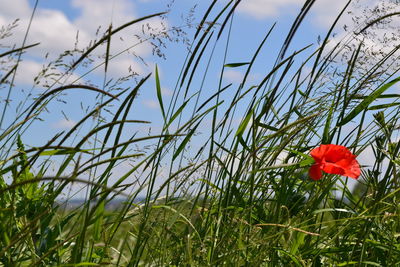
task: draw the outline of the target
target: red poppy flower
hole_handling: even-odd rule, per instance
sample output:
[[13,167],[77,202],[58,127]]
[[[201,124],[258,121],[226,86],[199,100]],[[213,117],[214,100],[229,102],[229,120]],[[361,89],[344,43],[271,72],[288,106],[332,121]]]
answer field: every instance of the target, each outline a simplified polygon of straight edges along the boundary
[[311,167],[309,171],[309,176],[314,180],[319,180],[322,176],[322,171],[332,174],[336,174],[350,177],[356,179],[360,176],[360,167],[355,155],[350,152],[346,147],[340,145],[328,144],[322,145],[312,150],[310,154],[314,158],[315,162]]

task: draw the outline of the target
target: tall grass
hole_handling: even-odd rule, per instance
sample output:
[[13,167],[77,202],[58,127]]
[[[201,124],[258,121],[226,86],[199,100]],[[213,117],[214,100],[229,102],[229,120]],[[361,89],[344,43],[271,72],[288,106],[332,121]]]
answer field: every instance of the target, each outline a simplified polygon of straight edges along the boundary
[[[331,45],[333,30],[347,6],[342,11],[318,48],[306,45],[295,51],[290,48],[292,40],[315,1],[305,3],[284,40],[275,62],[258,81],[248,81],[275,28],[273,24],[246,63],[227,62],[233,16],[240,1],[232,1],[218,6],[214,0],[205,12],[190,43],[190,50],[179,74],[171,101],[167,102],[161,94],[163,82],[157,68],[150,74],[137,80],[136,86],[111,91],[106,83],[99,87],[79,83],[65,84],[51,83],[46,91],[34,100],[27,99],[16,120],[4,128],[1,135],[0,220],[0,263],[4,266],[181,266],[185,265],[202,266],[400,266],[400,225],[398,205],[399,190],[398,94],[387,94],[388,90],[400,80],[397,75],[398,44],[392,51],[385,53],[363,71],[365,45],[351,34],[335,45]],[[43,146],[26,148],[23,140],[29,129],[52,102],[69,89],[88,90],[99,94],[97,105],[71,129],[56,135]],[[356,154],[369,151],[374,160],[372,166],[363,166],[362,177],[351,187],[347,178],[328,174],[318,181],[308,179],[308,168],[313,164],[308,151],[322,143],[344,144]],[[163,124],[158,133],[138,132],[129,136],[126,132],[128,124],[148,124],[147,120],[132,112],[139,91],[149,84],[155,87]],[[106,44],[105,73],[110,60],[109,49],[113,35],[123,29],[164,14],[158,13],[132,21],[108,31],[84,51],[71,51],[74,61],[66,67],[65,75],[69,75],[83,64],[95,50]],[[0,76],[1,86],[7,86],[10,93],[15,88],[13,82],[22,54],[33,45],[23,43],[21,47],[3,52],[1,58],[11,57],[15,59]],[[62,197],[76,184],[84,185],[85,201],[79,208],[64,208],[73,196]],[[224,83],[223,75],[229,68],[242,68],[246,73],[238,85]],[[377,19],[359,26],[355,31],[365,32],[381,21]],[[217,65],[221,71],[217,80],[208,74],[210,64]],[[108,210],[107,205],[118,198],[123,200],[118,208]],[[122,174],[120,165],[129,161],[131,168]],[[50,169],[50,163],[56,156],[59,161],[55,171]],[[8,94],[1,117],[7,116]],[[223,55],[218,62],[213,61],[215,53]],[[345,53],[350,57],[345,61],[340,61]],[[388,99],[389,104],[376,103]]]

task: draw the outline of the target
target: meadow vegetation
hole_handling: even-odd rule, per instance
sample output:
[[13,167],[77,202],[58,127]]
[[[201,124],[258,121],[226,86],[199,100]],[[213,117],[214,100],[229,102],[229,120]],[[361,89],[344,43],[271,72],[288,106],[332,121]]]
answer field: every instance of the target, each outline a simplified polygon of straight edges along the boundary
[[[142,77],[133,71],[131,76],[98,84],[77,82],[65,83],[63,79],[78,70],[94,68],[90,64],[93,50],[105,50],[103,69],[107,74],[113,35],[127,28],[141,24],[154,17],[165,17],[169,13],[157,13],[120,25],[111,26],[85,49],[67,51],[44,69],[34,82],[45,88],[37,97],[27,94],[14,121],[8,125],[5,119],[12,90],[17,90],[14,80],[20,61],[34,44],[26,43],[0,51],[1,66],[0,79],[2,113],[0,141],[0,266],[259,266],[400,266],[399,155],[400,95],[392,91],[400,80],[398,73],[399,40],[374,38],[387,50],[373,51],[365,41],[380,29],[390,29],[400,15],[383,10],[366,9],[368,20],[359,19],[354,29],[350,29],[343,39],[333,41],[335,28],[352,1],[345,6],[330,29],[321,37],[317,46],[310,46],[316,39],[296,50],[291,48],[291,42],[316,1],[307,0],[282,41],[283,45],[275,54],[274,63],[258,80],[250,79],[254,65],[264,53],[276,25],[267,25],[269,29],[246,62],[227,62],[226,57],[221,57],[219,78],[211,83],[214,87],[200,85],[215,78],[207,74],[213,51],[217,43],[226,53],[235,10],[241,2],[231,0],[218,5],[212,0],[198,22],[189,21],[194,33],[186,34],[180,28],[166,29],[140,40],[153,43],[155,56],[163,57],[162,43],[176,41],[185,43],[187,56],[176,79],[176,87],[169,103],[162,96],[163,81],[158,69]],[[52,102],[62,100],[65,93],[87,92],[96,93],[95,104],[71,129],[59,133],[41,146],[29,146],[23,141],[26,135]],[[328,173],[319,181],[310,180],[308,171],[313,162],[308,152],[322,143],[345,145],[355,154],[367,153],[373,161],[367,165],[361,161],[362,173],[357,181]],[[137,109],[136,100],[143,87],[155,89],[162,125],[151,132],[138,131],[126,133],[130,124],[146,125],[150,123]],[[226,84],[222,78],[225,70],[240,68],[245,74],[239,84]],[[85,197],[80,207],[68,208],[68,202],[74,198],[71,188],[78,183]],[[17,25],[11,24],[1,29],[0,36],[3,46]],[[117,198],[121,204],[111,210],[106,206]],[[62,67],[64,73],[52,74],[53,66]],[[131,167],[122,173],[120,167],[124,163]]]

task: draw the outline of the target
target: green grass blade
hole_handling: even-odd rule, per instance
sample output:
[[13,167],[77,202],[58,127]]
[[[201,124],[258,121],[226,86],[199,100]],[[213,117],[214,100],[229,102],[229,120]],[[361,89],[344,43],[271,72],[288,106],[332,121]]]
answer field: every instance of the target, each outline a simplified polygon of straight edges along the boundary
[[400,77],[397,78],[385,84],[376,90],[367,97],[350,112],[347,116],[343,118],[343,120],[338,123],[338,126],[343,126],[357,116],[359,113],[368,108],[369,105],[383,93],[388,89],[395,84],[400,81]]
[[166,121],[166,117],[163,103],[162,96],[160,81],[159,77],[158,68],[156,64],[155,71],[155,78],[156,84],[157,96],[161,110],[164,121]]

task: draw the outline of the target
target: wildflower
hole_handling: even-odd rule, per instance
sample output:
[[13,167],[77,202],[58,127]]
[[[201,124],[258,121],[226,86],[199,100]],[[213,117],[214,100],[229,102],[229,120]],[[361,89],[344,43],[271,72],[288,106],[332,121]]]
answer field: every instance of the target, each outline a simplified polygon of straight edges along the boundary
[[322,175],[322,171],[332,174],[337,174],[350,177],[356,179],[360,176],[360,167],[355,155],[350,152],[346,147],[340,145],[328,144],[323,144],[316,148],[311,151],[311,156],[314,158],[315,162],[311,167],[309,171],[309,175],[313,180],[317,180],[321,179]]

